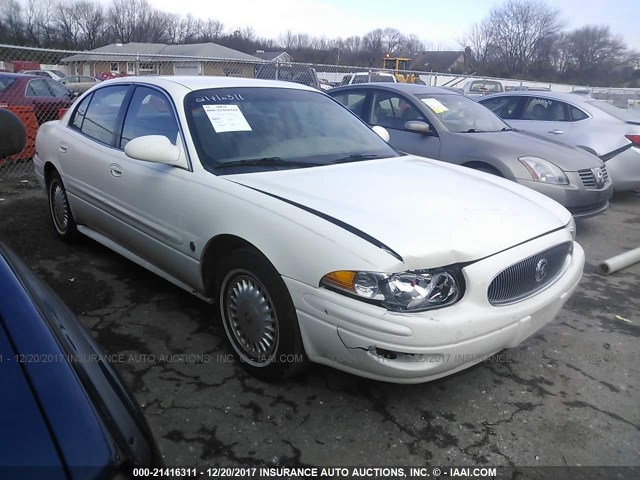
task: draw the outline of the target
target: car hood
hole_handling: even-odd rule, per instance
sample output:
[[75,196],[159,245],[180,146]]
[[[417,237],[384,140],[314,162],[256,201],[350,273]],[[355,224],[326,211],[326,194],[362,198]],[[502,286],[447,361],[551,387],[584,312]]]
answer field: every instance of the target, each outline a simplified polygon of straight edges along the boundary
[[409,155],[401,157],[302,169],[230,175],[225,178],[337,220],[374,238],[401,256],[409,268],[425,268],[475,260],[501,251],[566,225],[570,219],[570,213],[559,204],[547,197],[513,182],[469,169],[429,159]]
[[[2,432],[0,436],[0,466],[7,475],[11,477],[9,466],[44,465],[52,467],[61,467],[60,459],[57,453],[55,444],[48,430],[46,422],[38,405],[38,399],[34,397],[29,381],[21,367],[21,363],[12,347],[0,316],[0,358],[5,359],[1,366],[3,387],[8,394],[0,395],[0,408],[3,413]],[[54,478],[66,478],[61,472]],[[28,444],[29,448],[24,447]]]
[[526,155],[538,157],[553,163],[565,171],[573,172],[582,169],[602,166],[602,160],[580,148],[576,147],[526,131],[506,131],[502,132],[456,133],[457,152],[462,145],[473,151],[486,152],[486,154],[507,161],[512,161]]

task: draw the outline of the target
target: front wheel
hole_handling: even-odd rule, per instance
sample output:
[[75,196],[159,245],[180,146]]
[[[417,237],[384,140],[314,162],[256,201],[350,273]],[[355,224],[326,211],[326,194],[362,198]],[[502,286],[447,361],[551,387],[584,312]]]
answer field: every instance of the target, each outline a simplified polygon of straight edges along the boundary
[[79,232],[68,201],[67,193],[60,176],[55,170],[51,175],[48,182],[48,203],[51,220],[57,235],[66,242],[73,243],[79,239]]
[[307,365],[308,361],[304,351],[295,308],[285,284],[279,274],[263,256],[251,249],[242,249],[234,252],[224,259],[219,269],[218,282],[218,298],[223,326],[236,356],[245,370],[257,377],[270,381],[285,379],[302,371]]

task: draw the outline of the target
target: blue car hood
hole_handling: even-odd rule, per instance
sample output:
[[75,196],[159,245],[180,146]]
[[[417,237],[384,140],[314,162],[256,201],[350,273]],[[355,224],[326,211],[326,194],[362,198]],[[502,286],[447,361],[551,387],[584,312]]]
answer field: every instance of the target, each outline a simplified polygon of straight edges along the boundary
[[[5,392],[0,397],[0,463],[7,473],[6,467],[18,467],[28,465],[34,465],[34,458],[40,466],[55,467],[61,467],[60,459],[38,404],[32,392],[30,384],[24,373],[20,362],[6,333],[4,325],[0,325],[0,377]],[[67,478],[63,476],[54,478]],[[38,452],[36,457],[33,452]],[[6,478],[18,478],[10,476]],[[58,469],[59,474],[63,473]]]

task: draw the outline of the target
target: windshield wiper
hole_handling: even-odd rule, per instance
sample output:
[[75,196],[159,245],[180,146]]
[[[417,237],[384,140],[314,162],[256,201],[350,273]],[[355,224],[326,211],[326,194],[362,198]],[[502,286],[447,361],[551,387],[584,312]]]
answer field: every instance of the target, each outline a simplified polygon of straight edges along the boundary
[[259,158],[238,160],[229,162],[221,163],[215,166],[217,169],[233,167],[256,166],[278,166],[301,167],[309,167],[313,166],[324,165],[323,163],[316,163],[296,161],[284,160],[280,157],[275,156],[271,157],[265,157]]
[[499,131],[515,131],[516,129],[509,127],[504,127]]
[[331,162],[335,164],[352,162],[359,161],[374,159],[379,158],[383,158],[379,155],[375,154],[364,154],[358,153],[356,154],[352,154],[338,159]]
[[486,131],[481,129],[479,129],[471,128],[467,130],[460,133],[481,133]]

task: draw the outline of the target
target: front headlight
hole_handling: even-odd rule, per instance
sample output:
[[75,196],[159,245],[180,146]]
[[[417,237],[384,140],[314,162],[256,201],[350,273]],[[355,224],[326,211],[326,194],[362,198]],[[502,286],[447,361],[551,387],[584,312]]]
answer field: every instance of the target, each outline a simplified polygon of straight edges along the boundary
[[554,164],[541,158],[530,156],[524,156],[519,158],[521,162],[529,171],[534,181],[543,183],[556,184],[568,184],[569,182],[567,177],[563,170]]
[[572,236],[572,240],[575,241],[576,239],[576,230],[577,232],[575,219],[572,216],[569,222],[566,226],[566,228]]
[[393,311],[422,311],[451,305],[461,298],[464,290],[464,282],[462,274],[459,268],[450,267],[438,269],[410,271],[392,274],[387,274],[375,272],[349,271],[336,271],[323,276],[319,285],[368,300]]

